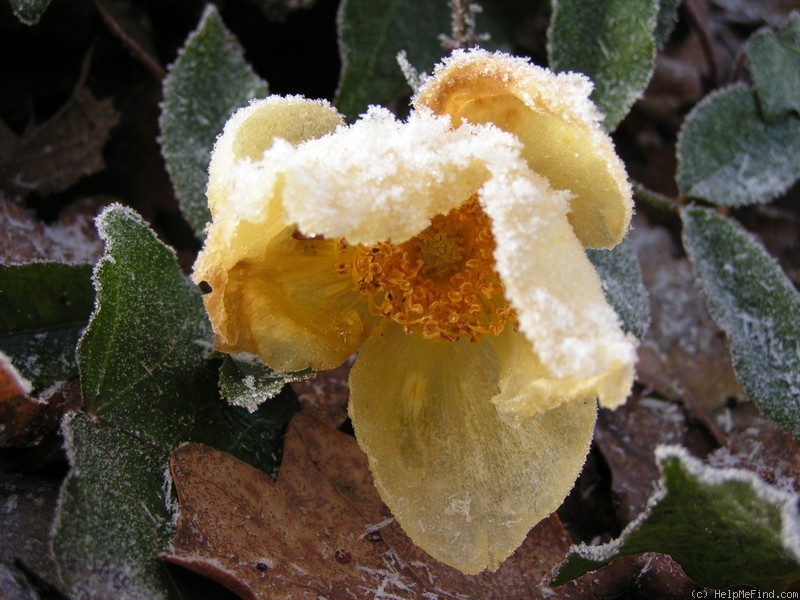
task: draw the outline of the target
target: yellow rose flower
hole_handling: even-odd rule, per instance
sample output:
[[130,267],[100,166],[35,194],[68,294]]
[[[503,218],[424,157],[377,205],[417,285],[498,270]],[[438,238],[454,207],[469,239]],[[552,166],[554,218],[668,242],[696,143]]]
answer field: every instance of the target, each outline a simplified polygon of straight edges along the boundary
[[555,510],[570,491],[588,453],[599,401],[610,408],[624,403],[632,384],[636,342],[622,332],[583,247],[611,247],[620,241],[628,227],[633,203],[625,172],[589,98],[590,83],[582,75],[553,73],[504,54],[459,50],[442,63],[415,97],[413,111],[404,123],[376,106],[349,127],[328,103],[296,97],[269,97],[234,114],[212,153],[208,191],[212,220],[192,278],[211,287],[205,298],[219,350],[256,353],[273,370],[328,369],[358,352],[350,377],[350,412],[357,439],[367,455],[378,491],[407,535],[432,556],[469,574],[496,567],[522,543],[532,526]]

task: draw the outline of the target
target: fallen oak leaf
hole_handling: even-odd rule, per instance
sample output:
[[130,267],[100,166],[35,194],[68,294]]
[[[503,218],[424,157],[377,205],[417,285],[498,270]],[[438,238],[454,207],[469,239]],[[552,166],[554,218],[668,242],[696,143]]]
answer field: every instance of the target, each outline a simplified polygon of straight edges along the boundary
[[[162,558],[213,579],[245,598],[371,598],[382,592],[397,598],[417,598],[432,594],[442,597],[477,598],[516,597],[536,598],[551,597],[554,592],[545,586],[553,569],[569,546],[568,538],[555,515],[537,526],[514,556],[503,563],[497,571],[469,577],[433,559],[414,546],[391,517],[375,491],[365,457],[354,439],[307,415],[297,414],[288,427],[281,470],[275,482],[262,472],[207,446],[192,444],[179,447],[171,454],[170,467],[181,510],[171,551]],[[588,580],[558,590],[557,597],[586,597],[592,594]]]

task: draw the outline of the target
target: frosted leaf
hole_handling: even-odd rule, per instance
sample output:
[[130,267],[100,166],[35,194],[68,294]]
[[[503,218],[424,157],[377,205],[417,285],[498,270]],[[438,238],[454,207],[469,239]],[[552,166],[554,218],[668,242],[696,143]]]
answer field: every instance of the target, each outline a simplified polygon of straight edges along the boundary
[[301,380],[307,376],[309,372],[290,373],[278,372],[272,370],[268,367],[255,355],[243,354],[225,355],[220,370],[220,390],[224,398],[233,405],[247,409],[251,413],[258,409],[260,405],[278,395],[287,384]]
[[[637,0],[633,2],[626,0],[558,0],[553,2],[553,13],[548,34],[548,51],[551,67],[556,71],[573,71],[585,74],[595,82],[595,91],[592,97],[605,116],[604,125],[607,131],[613,131],[643,92],[652,74],[655,55],[655,36],[659,5],[658,0]],[[663,37],[663,22],[667,19],[663,18],[659,34]]]
[[728,219],[705,209],[694,208],[683,211],[684,244],[707,293],[712,316],[729,337],[735,370],[744,389],[759,408],[795,437],[800,437],[800,297],[788,277],[755,239]]
[[774,122],[790,112],[800,113],[800,13],[795,12],[791,14],[785,25],[777,32],[762,30],[751,37],[746,47],[746,51],[760,107],[767,121]]
[[21,21],[27,25],[36,25],[48,7],[51,0],[9,0],[14,13]]
[[107,250],[95,269],[96,306],[77,350],[84,402],[83,410],[65,419],[62,427],[71,469],[62,489],[54,533],[55,553],[70,593],[78,597],[191,597],[166,571],[157,556],[170,541],[173,520],[172,507],[164,496],[163,470],[170,450],[186,440],[213,444],[265,469],[275,468],[283,427],[294,409],[291,397],[252,413],[226,405],[217,393],[217,366],[206,358],[211,334],[199,290],[182,274],[173,251],[160,242],[138,214],[116,204],[99,215],[97,225]]
[[753,91],[744,85],[738,84],[708,95],[687,116],[678,138],[677,157],[678,161],[677,184],[682,196],[701,198],[720,205],[735,206],[768,202],[785,192],[797,179],[800,172],[800,117],[791,114],[774,123],[762,121]]
[[794,589],[800,581],[800,518],[798,514],[798,495],[771,487],[751,472],[737,469],[714,469],[705,465],[680,447],[661,446],[655,450],[662,473],[660,488],[652,496],[645,511],[634,521],[629,524],[618,538],[599,546],[575,545],[553,581],[553,585],[560,585],[589,571],[597,569],[622,556],[652,552],[666,553],[680,564],[688,576],[700,585],[716,588],[745,585],[768,590]]
[[268,93],[267,84],[254,73],[244,59],[243,54],[234,38],[226,29],[215,7],[209,3],[197,28],[188,38],[164,82],[164,102],[160,122],[162,151],[178,197],[181,210],[197,236],[202,238],[204,229],[210,217],[205,195],[205,190],[208,179],[207,170],[213,145],[229,116],[251,99]]
[[387,105],[409,89],[403,74],[396,61],[397,53],[406,49],[408,62],[423,71],[430,69],[445,53],[438,39],[439,34],[449,30],[450,15],[446,2],[425,2],[402,0],[393,4],[390,11],[386,6],[372,0],[344,0],[339,7],[338,28],[342,69],[335,103],[338,109],[352,121],[373,104]]
[[642,280],[642,275],[637,258],[629,243],[625,240],[611,250],[587,250],[588,256],[600,276],[606,298],[621,319],[624,330],[642,340],[647,330],[650,318],[648,294]]

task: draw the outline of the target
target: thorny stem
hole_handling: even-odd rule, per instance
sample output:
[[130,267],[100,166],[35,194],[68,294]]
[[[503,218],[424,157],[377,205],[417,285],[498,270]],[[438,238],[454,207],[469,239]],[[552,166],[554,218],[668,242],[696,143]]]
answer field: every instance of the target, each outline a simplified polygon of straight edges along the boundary
[[451,13],[451,32],[450,36],[442,35],[439,36],[440,41],[445,49],[452,50],[472,46],[489,39],[489,34],[477,34],[476,31],[475,15],[483,11],[482,7],[478,4],[469,2],[469,0],[450,0],[449,4]]

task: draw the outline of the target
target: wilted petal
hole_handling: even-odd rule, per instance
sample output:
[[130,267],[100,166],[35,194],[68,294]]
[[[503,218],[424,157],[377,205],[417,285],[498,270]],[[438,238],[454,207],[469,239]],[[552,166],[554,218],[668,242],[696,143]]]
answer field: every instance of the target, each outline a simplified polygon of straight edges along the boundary
[[491,342],[428,342],[417,336],[403,334],[401,327],[392,324],[367,338],[350,376],[350,412],[358,441],[368,456],[377,488],[393,514],[412,539],[431,555],[469,574],[496,567],[519,546],[532,526],[557,508],[571,489],[588,452],[596,414],[595,400],[562,405],[513,425],[501,417],[490,400],[501,389],[501,361]]
[[[521,169],[493,176],[480,190],[479,199],[491,221],[496,244],[495,257],[497,270],[505,286],[506,296],[516,312],[519,327],[547,372],[547,378],[536,377],[542,393],[555,402],[561,395],[562,401],[583,397],[581,392],[576,395],[568,390],[594,390],[604,406],[613,407],[625,402],[632,385],[637,341],[621,331],[618,317],[605,299],[600,280],[567,219],[568,203],[564,192],[553,191],[544,179]],[[536,407],[505,402],[506,409],[517,404],[516,413],[522,415],[538,411]]]
[[[274,181],[255,178],[262,174],[245,168],[246,183],[241,181],[242,172],[238,165],[251,163],[259,160],[267,149],[271,148],[277,139],[281,139],[292,145],[324,136],[343,124],[343,118],[327,102],[310,100],[297,96],[271,96],[265,99],[254,101],[248,106],[237,111],[226,124],[223,132],[215,144],[209,169],[208,200],[213,219],[211,227],[218,227],[218,221],[237,220],[241,218],[264,225],[276,225],[279,230],[286,224],[282,219],[274,219],[271,213],[282,207],[275,207]],[[248,203],[233,193],[236,183],[241,187],[250,184],[257,189],[247,197]]]
[[601,398],[605,406],[614,405],[624,402],[630,391],[631,379],[631,365],[621,362],[613,364],[609,369],[591,377],[572,376],[556,378],[536,354],[527,338],[521,333],[508,328],[502,335],[486,340],[493,345],[500,363],[500,392],[491,399],[499,413],[512,425],[563,404],[588,401],[594,402],[596,398]]
[[[329,133],[342,123],[340,115],[328,104],[295,97],[283,98],[274,96],[239,111],[230,119],[216,145],[211,164],[208,194],[213,220],[208,230],[205,245],[194,267],[193,280],[198,283],[204,282],[212,289],[204,298],[220,350],[231,352],[249,352],[257,354],[272,368],[283,370],[319,369],[337,366],[361,344],[367,320],[366,309],[353,290],[350,278],[337,273],[337,265],[341,259],[334,241],[294,239],[295,228],[287,223],[276,189],[277,178],[259,165],[258,160],[280,138],[284,144],[296,143]],[[250,191],[250,195],[240,193],[243,186]]]
[[517,136],[524,146],[523,154],[533,170],[545,176],[555,188],[573,192],[569,218],[579,239],[587,247],[612,247],[621,241],[627,231],[632,211],[631,192],[623,164],[616,154],[612,142],[599,124],[601,116],[589,98],[591,83],[584,76],[570,73],[557,75],[522,59],[499,53],[475,50],[456,52],[437,67],[415,99],[415,106],[431,108],[435,113],[451,115],[455,123],[491,123]]

